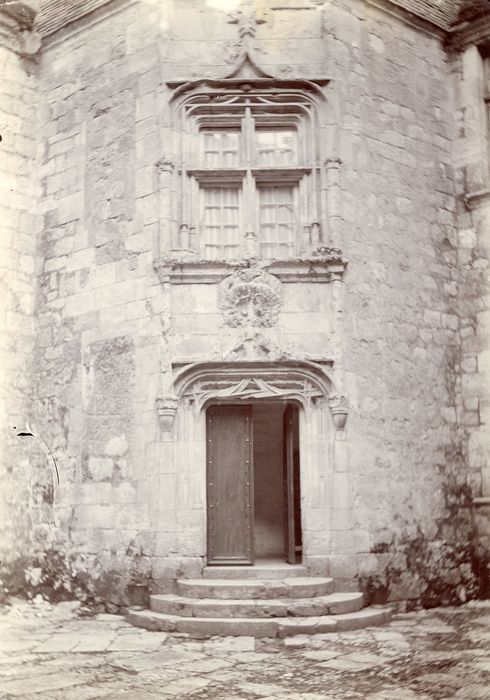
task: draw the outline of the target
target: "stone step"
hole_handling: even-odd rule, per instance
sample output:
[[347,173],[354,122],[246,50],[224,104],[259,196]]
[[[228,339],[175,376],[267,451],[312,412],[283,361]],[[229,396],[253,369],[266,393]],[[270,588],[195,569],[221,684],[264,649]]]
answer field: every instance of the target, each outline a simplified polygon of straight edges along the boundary
[[224,635],[232,636],[283,637],[299,634],[309,634],[348,631],[366,627],[383,625],[390,621],[392,612],[389,608],[373,607],[345,614],[309,617],[271,618],[203,618],[183,617],[159,613],[152,610],[139,611],[130,609],[127,615],[128,621],[135,625],[149,630],[184,633],[197,638]]
[[177,593],[182,596],[193,598],[244,599],[293,598],[304,598],[327,595],[332,591],[333,579],[316,577],[292,577],[294,578],[272,580],[262,579],[239,580],[231,579],[178,579],[177,584]]
[[207,618],[249,618],[308,617],[341,614],[359,611],[363,606],[363,593],[334,593],[326,596],[316,596],[309,598],[277,599],[247,599],[243,600],[206,598],[194,599],[171,594],[150,596],[150,607],[153,611],[169,615],[176,615],[184,617]]
[[266,579],[283,579],[293,577],[308,577],[308,570],[305,566],[299,565],[293,565],[285,563],[278,563],[264,564],[261,563],[250,566],[206,566],[203,570],[203,578],[208,579]]

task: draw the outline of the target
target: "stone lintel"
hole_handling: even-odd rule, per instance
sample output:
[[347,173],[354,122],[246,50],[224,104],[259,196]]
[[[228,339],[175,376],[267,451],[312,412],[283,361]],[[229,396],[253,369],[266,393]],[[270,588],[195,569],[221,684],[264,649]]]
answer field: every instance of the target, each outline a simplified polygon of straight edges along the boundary
[[[219,261],[192,259],[163,259],[155,262],[155,268],[162,283],[170,281],[174,284],[190,284],[194,283],[205,284],[217,283],[238,269],[245,269],[251,266],[252,261],[247,259],[234,261]],[[347,263],[337,250],[338,254],[331,257],[315,257],[265,261],[259,262],[254,259],[253,264],[258,264],[264,271],[272,274],[283,282],[328,282],[342,279]]]

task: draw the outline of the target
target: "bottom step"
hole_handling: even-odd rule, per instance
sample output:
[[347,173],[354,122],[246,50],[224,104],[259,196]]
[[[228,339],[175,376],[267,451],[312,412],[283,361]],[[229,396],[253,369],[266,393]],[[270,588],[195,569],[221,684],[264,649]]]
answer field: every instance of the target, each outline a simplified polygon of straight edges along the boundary
[[192,636],[202,638],[213,636],[227,636],[284,637],[299,634],[310,634],[348,631],[370,626],[377,626],[385,624],[390,621],[392,613],[391,609],[373,606],[356,612],[343,614],[315,617],[275,618],[271,619],[255,618],[187,618],[154,612],[149,610],[142,611],[130,610],[127,615],[128,621],[137,626],[156,631],[187,633]]

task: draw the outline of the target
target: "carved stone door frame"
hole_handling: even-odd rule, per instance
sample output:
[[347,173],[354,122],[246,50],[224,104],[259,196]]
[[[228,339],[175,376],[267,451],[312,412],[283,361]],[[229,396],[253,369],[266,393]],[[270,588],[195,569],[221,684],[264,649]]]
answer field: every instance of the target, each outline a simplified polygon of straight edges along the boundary
[[205,558],[207,549],[206,468],[206,406],[223,401],[237,403],[263,399],[293,401],[299,405],[299,437],[301,448],[300,480],[301,484],[301,509],[303,540],[303,561],[312,571],[327,572],[331,555],[347,554],[352,550],[352,509],[344,432],[336,429],[336,416],[339,400],[332,381],[322,366],[309,362],[246,362],[232,363],[202,362],[189,365],[181,369],[174,377],[171,411],[175,417],[172,425],[166,424],[171,433],[173,470],[177,480],[177,507],[180,517],[178,555]]

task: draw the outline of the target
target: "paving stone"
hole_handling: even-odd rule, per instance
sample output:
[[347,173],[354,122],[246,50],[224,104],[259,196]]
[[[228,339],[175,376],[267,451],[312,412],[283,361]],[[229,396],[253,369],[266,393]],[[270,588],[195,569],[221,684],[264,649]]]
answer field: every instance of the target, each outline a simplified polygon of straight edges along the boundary
[[302,654],[303,657],[309,659],[316,661],[326,661],[339,656],[342,653],[339,651],[331,651],[324,649],[326,650],[314,650],[306,652]]
[[101,634],[95,635],[83,635],[78,643],[73,649],[73,651],[82,652],[94,652],[107,651],[115,639],[115,633],[102,635]]
[[365,700],[430,700],[430,696],[423,694],[419,694],[410,689],[397,687],[396,691],[396,695],[394,695],[394,688],[388,688],[375,693],[371,693],[365,696]]
[[232,656],[234,664],[247,664],[265,661],[265,660],[269,659],[269,654],[253,651],[248,652],[244,652],[236,653]]
[[374,639],[378,641],[405,641],[404,635],[400,632],[380,630],[382,631],[374,630],[372,633]]
[[256,641],[254,637],[234,637],[220,638],[207,640],[202,643],[202,650],[210,653],[221,652],[242,652],[253,651],[255,648]]
[[150,651],[143,655],[136,656],[127,656],[122,659],[115,658],[115,661],[124,663],[128,662],[136,664],[145,660],[152,666],[161,666],[181,668],[183,664],[195,661],[205,660],[207,657],[201,653],[191,653],[187,651],[181,651],[177,648],[166,647],[157,651]]
[[257,695],[262,699],[264,695],[271,696],[275,694],[284,694],[288,690],[283,686],[275,684],[261,683],[253,683],[245,682],[239,684],[239,688],[243,691],[247,693],[252,693]]
[[211,682],[212,678],[191,677],[193,678],[185,678],[179,681],[173,682],[167,685],[164,689],[165,694],[176,697],[183,697],[183,693],[190,693],[205,688]]
[[3,652],[13,653],[24,652],[31,650],[35,646],[37,642],[32,640],[32,637],[30,640],[6,639],[0,639],[0,650]]
[[345,654],[341,658],[350,662],[350,661],[367,665],[372,666],[381,664],[386,661],[378,655],[370,653],[354,652],[354,653]]
[[340,656],[323,662],[317,663],[319,667],[325,668],[336,671],[350,671],[357,672],[365,669],[372,666],[372,664],[366,664],[345,658],[344,656]]
[[478,670],[490,673],[490,659],[486,660],[481,659],[483,660],[479,660],[471,662],[471,665]]
[[180,665],[180,669],[185,672],[186,671],[197,673],[207,673],[221,669],[230,666],[232,662],[223,659],[209,658],[208,659],[194,660]]
[[[392,624],[384,628],[320,635],[256,640],[250,637],[213,638],[202,641],[188,640],[178,635],[147,632],[128,626],[123,633],[113,629],[102,633],[94,631],[94,619],[76,620],[76,630],[68,618],[61,623],[45,621],[29,634],[38,651],[23,654],[0,652],[0,689],[10,698],[45,700],[85,700],[101,698],[134,698],[140,700],[206,699],[211,700],[286,700],[326,700],[443,700],[480,700],[488,697],[488,687],[481,680],[490,670],[490,651],[472,641],[477,619],[481,619],[474,606],[463,606],[462,613],[444,620],[453,633],[418,635],[422,619],[425,627],[440,627],[440,616],[437,610],[403,619],[417,621],[416,625],[406,625],[405,631]],[[102,636],[105,641],[112,636],[126,648],[79,652],[78,647]],[[72,646],[66,640],[79,640],[72,650],[43,652],[41,641],[64,640],[59,646]],[[383,678],[380,664],[387,664],[390,682]],[[480,632],[487,633],[486,625],[477,625]],[[158,646],[148,648],[148,642],[155,639]]]
[[107,698],[112,692],[111,688],[98,687],[91,683],[89,686],[77,686],[73,688],[64,688],[60,691],[50,691],[49,700],[95,700],[99,698]]
[[422,631],[426,633],[433,634],[450,634],[453,632],[453,628],[448,625],[440,624],[422,623],[423,627]]
[[118,635],[110,645],[109,650],[113,651],[122,650],[146,650],[151,651],[159,647],[167,638],[167,634],[156,632],[151,635],[141,634],[134,634]]
[[458,690],[457,690],[453,697],[457,698],[461,698],[464,700],[488,700],[489,694],[489,688],[488,684],[466,684]]
[[65,633],[60,632],[54,634],[46,640],[41,643],[38,643],[33,650],[43,653],[70,651],[80,642],[80,636],[71,632]]
[[1,690],[2,692],[14,697],[23,697],[24,693],[34,692],[39,693],[48,691],[50,692],[61,689],[70,688],[83,685],[87,679],[80,675],[78,677],[72,674],[61,674],[55,673],[48,675],[40,675],[39,673],[34,676],[20,680],[8,681],[3,682]]

